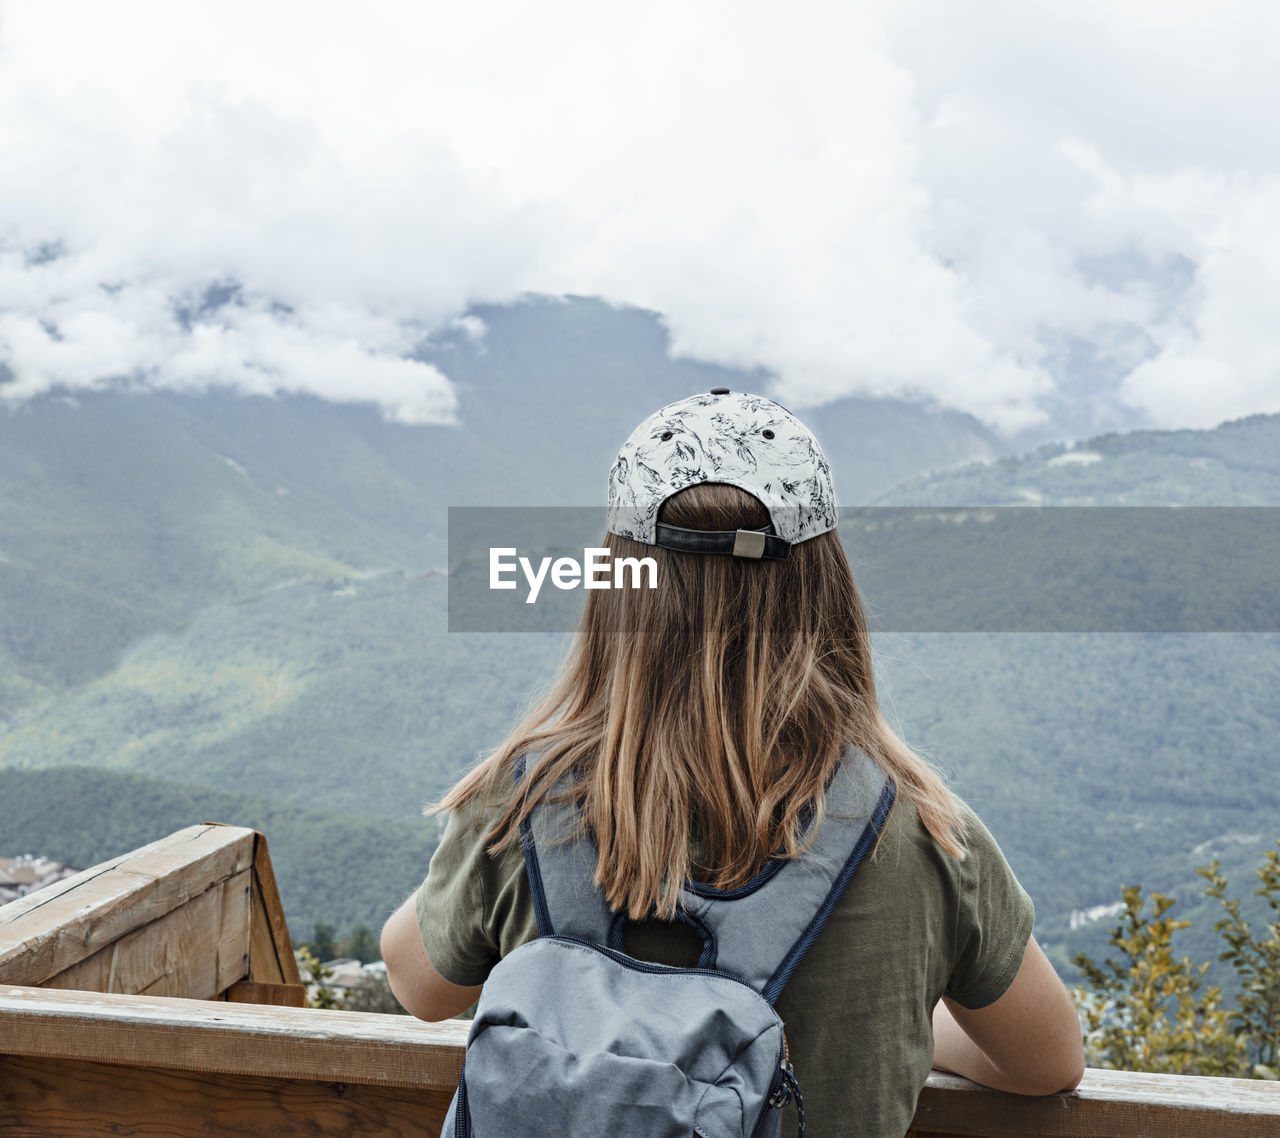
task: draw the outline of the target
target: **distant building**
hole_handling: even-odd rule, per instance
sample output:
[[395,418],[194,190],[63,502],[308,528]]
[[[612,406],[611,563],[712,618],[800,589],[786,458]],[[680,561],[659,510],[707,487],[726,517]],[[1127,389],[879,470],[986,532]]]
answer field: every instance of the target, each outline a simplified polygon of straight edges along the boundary
[[[382,960],[363,965],[357,958],[338,958],[323,962],[321,966],[327,974],[322,984],[340,1001],[344,1000],[352,990],[358,986],[361,980],[370,976],[380,977],[385,980],[386,966]],[[303,980],[306,985],[308,1000],[313,999],[320,985],[310,981],[304,970]]]
[[6,903],[80,872],[78,868],[31,855],[21,855],[16,857],[0,858],[0,904]]
[[341,958],[324,962],[324,967],[330,970],[331,975],[327,982],[328,986],[343,994],[355,986],[364,974],[363,966],[359,960],[348,958]]

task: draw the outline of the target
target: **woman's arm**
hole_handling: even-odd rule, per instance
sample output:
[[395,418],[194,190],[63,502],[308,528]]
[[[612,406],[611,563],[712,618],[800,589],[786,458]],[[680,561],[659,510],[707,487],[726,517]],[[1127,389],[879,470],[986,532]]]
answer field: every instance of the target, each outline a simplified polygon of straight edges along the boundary
[[993,1088],[1028,1095],[1044,1095],[1074,1088],[1083,1076],[1084,1060],[1078,1017],[1069,996],[1049,961],[1033,938],[1029,939],[1020,970],[1007,991],[990,1005],[969,1010],[947,998],[939,1002],[934,1011],[933,1023],[935,1043],[934,1066],[969,1078]]
[[423,1020],[436,1021],[453,1017],[470,1007],[479,997],[482,986],[466,987],[453,984],[439,975],[432,966],[424,947],[417,920],[417,895],[416,891],[387,921],[382,931],[380,945],[389,983],[396,998],[409,1013]]

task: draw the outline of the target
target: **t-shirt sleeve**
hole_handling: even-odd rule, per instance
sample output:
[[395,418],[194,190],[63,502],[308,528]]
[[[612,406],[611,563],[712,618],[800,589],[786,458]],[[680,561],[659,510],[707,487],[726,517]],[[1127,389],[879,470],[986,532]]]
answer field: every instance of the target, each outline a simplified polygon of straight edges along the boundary
[[966,857],[960,865],[956,920],[956,956],[945,994],[967,1009],[981,1008],[995,1001],[1006,991],[1019,971],[1034,922],[1033,903],[1014,875],[996,841],[976,815],[968,814]]
[[448,982],[463,986],[481,985],[501,955],[488,918],[490,911],[487,894],[493,872],[492,859],[486,851],[485,826],[479,825],[473,811],[466,810],[449,815],[445,832],[430,863],[427,877],[417,896],[417,921],[428,958],[435,971]]

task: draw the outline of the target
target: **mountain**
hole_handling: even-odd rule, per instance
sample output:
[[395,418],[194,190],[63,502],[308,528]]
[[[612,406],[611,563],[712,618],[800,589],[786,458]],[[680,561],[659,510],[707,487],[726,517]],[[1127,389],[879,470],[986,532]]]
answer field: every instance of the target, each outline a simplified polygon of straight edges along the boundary
[[[211,604],[250,597],[288,582],[342,582],[360,573],[395,570],[413,573],[444,566],[448,505],[600,505],[612,455],[638,420],[664,403],[718,384],[760,388],[767,377],[667,357],[668,335],[655,315],[591,300],[532,300],[513,306],[476,309],[487,330],[482,340],[460,332],[425,343],[419,353],[456,379],[461,407],[455,426],[409,426],[385,421],[372,405],[337,405],[310,398],[103,390],[0,406],[0,718],[110,671],[128,646],[151,634],[179,629]],[[973,419],[895,401],[840,402],[811,416],[856,503],[888,488],[897,479],[994,451],[999,444]]]
[[[1217,856],[1229,870],[1238,895],[1251,893],[1263,850],[1280,838],[1280,788],[1275,741],[1280,735],[1280,635],[1274,634],[882,634],[875,640],[879,695],[909,743],[937,762],[996,837],[1037,906],[1037,935],[1061,968],[1073,952],[1102,948],[1106,922],[1072,929],[1070,913],[1117,901],[1122,885],[1137,883],[1177,895],[1181,911],[1202,905],[1202,885],[1193,870]],[[1214,916],[1185,943],[1205,946],[1204,960],[1217,956],[1211,942]],[[1262,916],[1250,898],[1249,912]]]
[[[75,860],[107,857],[126,836],[86,816],[85,806],[101,799],[145,841],[189,814],[155,804],[194,799],[218,821],[263,820],[285,895],[316,879],[314,847],[277,842],[272,826],[330,833],[327,858],[370,848],[365,826],[375,827],[391,862],[419,865],[431,827],[418,812],[505,732],[561,654],[562,635],[449,633],[446,616],[445,509],[448,505],[598,504],[610,458],[636,421],[663,402],[718,384],[760,389],[766,378],[666,358],[667,336],[654,315],[581,299],[476,310],[488,331],[479,341],[459,330],[420,349],[459,384],[458,424],[417,428],[384,421],[374,408],[307,399],[103,391],[0,409],[0,775],[37,780],[25,799],[0,784],[0,854],[15,834],[34,852],[67,857],[26,837],[84,838]],[[1194,865],[1220,854],[1242,889],[1261,850],[1280,833],[1273,741],[1280,736],[1280,636],[1253,634],[883,634],[875,640],[882,699],[908,741],[934,756],[983,815],[1038,903],[1038,931],[1061,966],[1076,947],[1097,948],[1106,922],[1072,922],[1071,913],[1111,903],[1127,881],[1195,896]],[[1270,505],[1280,493],[1280,417],[1254,417],[1207,431],[1115,434],[1011,457],[974,421],[898,402],[849,400],[805,414],[831,458],[844,504]],[[299,913],[345,927],[361,885],[345,883],[342,892]],[[930,564],[909,541],[889,548],[927,589]],[[290,811],[325,811],[330,819],[305,823]],[[352,819],[358,833],[335,827],[333,816]]]
[[0,716],[27,701],[83,682],[114,667],[124,647],[157,630],[178,628],[212,602],[253,595],[285,581],[340,579],[358,565],[416,562],[427,555],[432,538],[439,557],[444,531],[425,532],[421,505],[382,442],[400,437],[368,409],[338,409],[313,400],[243,400],[223,395],[203,397],[102,393],[68,399],[46,398],[0,412]]

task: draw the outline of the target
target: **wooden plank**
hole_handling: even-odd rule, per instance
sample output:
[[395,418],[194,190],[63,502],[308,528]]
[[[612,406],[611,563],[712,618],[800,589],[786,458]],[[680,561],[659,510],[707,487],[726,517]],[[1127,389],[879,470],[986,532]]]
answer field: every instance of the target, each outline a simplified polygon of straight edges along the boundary
[[439,1133],[453,1091],[440,1088],[416,1089],[123,1067],[101,1063],[15,1057],[0,1059],[0,1133],[17,1138],[81,1138],[93,1134],[150,1134],[184,1138],[273,1135],[283,1138],[353,1138],[372,1134],[401,1138]]
[[261,893],[255,883],[252,896],[252,905],[250,917],[250,946],[249,977],[268,983],[286,983],[270,922]]
[[230,986],[223,994],[223,998],[231,1002],[239,1002],[278,1006],[307,1007],[306,992],[305,986],[301,985],[262,982],[250,980],[241,980]]
[[923,1136],[930,1133],[993,1138],[1126,1138],[1141,1133],[1167,1138],[1276,1138],[1280,1133],[1280,1083],[1251,1080],[1205,1078],[1089,1069],[1076,1091],[1045,1097],[1028,1097],[1001,1093],[952,1075],[933,1072],[921,1094],[912,1127]]
[[248,970],[252,869],[246,869],[167,914],[122,937],[93,955],[43,983],[46,988],[212,999],[245,976]]
[[348,1083],[452,1090],[458,1081],[469,1023],[453,1020],[431,1025],[406,1016],[74,991],[0,985],[0,1053],[93,1061],[109,1056],[122,1065],[324,1081],[338,1078]]
[[132,853],[93,868],[0,909],[0,982],[40,984],[85,960],[132,931],[163,916],[253,865],[254,831],[238,827],[204,825],[190,827]]
[[[106,1055],[125,1067],[187,1071],[236,1076],[437,1090],[444,1099],[457,1083],[468,1025],[460,1020],[431,1025],[400,1016],[63,991],[0,985],[0,1052],[75,1063],[98,1062]],[[1280,1133],[1280,1084],[1259,1081],[1198,1078],[1089,1070],[1077,1091],[1038,1099],[1002,1094],[953,1076],[934,1073],[922,1093],[913,1128],[917,1133],[1002,1138],[1124,1138],[1139,1134],[1170,1138],[1276,1138]]]
[[301,985],[302,981],[297,965],[283,908],[264,835],[258,833],[255,838],[254,861],[254,905],[252,917],[250,971],[251,978],[268,982]]

